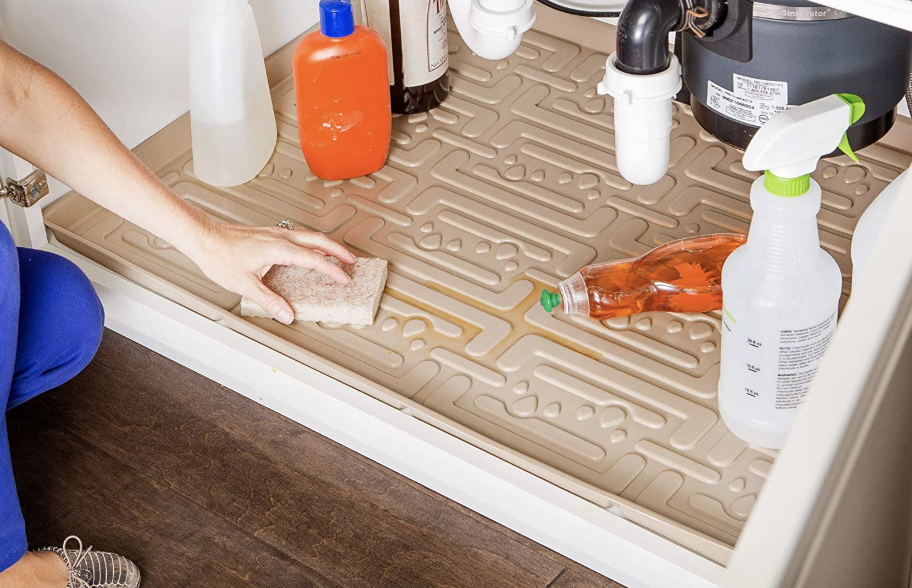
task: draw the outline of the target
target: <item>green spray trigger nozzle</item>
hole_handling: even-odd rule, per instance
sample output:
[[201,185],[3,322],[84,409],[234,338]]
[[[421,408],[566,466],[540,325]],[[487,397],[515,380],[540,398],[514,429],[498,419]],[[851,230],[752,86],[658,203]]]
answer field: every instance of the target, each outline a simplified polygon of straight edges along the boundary
[[561,297],[559,293],[543,290],[541,294],[540,303],[545,310],[550,313],[555,308],[561,305],[562,303]]
[[837,96],[851,107],[850,124],[853,124],[862,118],[865,112],[866,108],[862,98],[854,94],[842,93],[837,94]]
[[[850,125],[855,123],[863,117],[866,108],[862,99],[857,95],[845,93],[835,94],[838,97],[850,106]],[[857,163],[859,160],[853,151],[849,143],[848,137],[846,132],[838,145],[839,149]]]
[[850,146],[847,134],[845,134],[838,145],[838,149],[851,158],[854,162],[858,163],[859,159]]

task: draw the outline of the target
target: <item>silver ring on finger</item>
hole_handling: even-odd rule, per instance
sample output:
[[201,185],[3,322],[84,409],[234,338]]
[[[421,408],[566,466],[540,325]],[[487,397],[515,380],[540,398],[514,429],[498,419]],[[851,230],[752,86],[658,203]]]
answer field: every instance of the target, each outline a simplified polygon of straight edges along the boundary
[[294,230],[294,225],[291,220],[286,219],[281,221],[276,225],[277,227],[289,230]]

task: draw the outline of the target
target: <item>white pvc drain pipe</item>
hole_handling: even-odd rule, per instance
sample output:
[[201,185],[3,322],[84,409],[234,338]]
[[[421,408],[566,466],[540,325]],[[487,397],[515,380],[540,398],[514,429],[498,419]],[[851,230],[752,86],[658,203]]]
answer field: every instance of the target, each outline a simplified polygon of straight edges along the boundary
[[672,99],[682,87],[681,66],[676,57],[672,55],[670,65],[665,71],[648,75],[626,73],[617,68],[616,52],[607,58],[605,78],[598,86],[598,93],[611,95],[614,99],[614,125],[617,167],[622,176],[633,184],[650,185],[660,180],[667,172],[670,161],[670,137],[672,129]]
[[478,56],[491,60],[501,60],[513,54],[521,43],[523,33],[531,29],[535,21],[534,0],[449,0],[448,4],[454,22],[467,46]]

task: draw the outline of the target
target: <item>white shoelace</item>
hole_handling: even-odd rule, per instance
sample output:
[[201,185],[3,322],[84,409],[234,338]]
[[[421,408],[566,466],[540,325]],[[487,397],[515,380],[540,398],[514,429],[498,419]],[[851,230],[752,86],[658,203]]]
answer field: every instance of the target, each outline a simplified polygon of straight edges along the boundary
[[[92,588],[87,580],[78,575],[77,570],[79,566],[83,563],[92,549],[90,545],[87,549],[83,549],[83,544],[80,538],[76,536],[70,536],[65,539],[62,548],[62,553],[68,569],[68,586],[71,588]],[[77,553],[73,559],[67,549],[67,545],[71,540],[75,540],[78,544],[78,550],[73,550]]]

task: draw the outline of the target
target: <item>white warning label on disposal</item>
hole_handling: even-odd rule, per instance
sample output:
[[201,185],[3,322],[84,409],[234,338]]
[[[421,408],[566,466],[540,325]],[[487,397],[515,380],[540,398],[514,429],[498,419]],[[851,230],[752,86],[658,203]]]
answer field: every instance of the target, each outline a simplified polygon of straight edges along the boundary
[[737,74],[733,74],[733,82],[734,94],[740,97],[762,101],[770,104],[788,106],[788,83],[783,81],[776,81],[757,79]]
[[707,99],[708,106],[714,110],[728,117],[748,125],[758,127],[762,126],[776,114],[791,107],[788,103],[788,82],[764,80],[733,74],[733,85],[734,91],[730,91],[708,80]]

